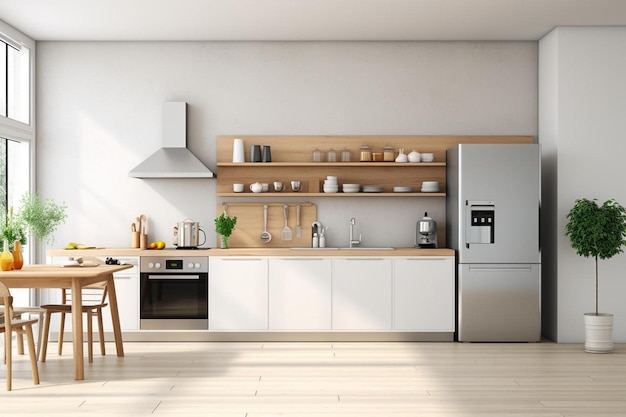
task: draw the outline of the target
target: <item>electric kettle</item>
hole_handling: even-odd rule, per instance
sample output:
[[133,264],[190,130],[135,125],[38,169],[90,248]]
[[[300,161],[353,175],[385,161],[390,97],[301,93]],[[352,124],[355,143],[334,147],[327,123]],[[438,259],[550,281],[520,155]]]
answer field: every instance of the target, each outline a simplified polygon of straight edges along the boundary
[[[206,234],[200,227],[199,223],[190,219],[186,219],[177,223],[173,230],[174,240],[173,244],[179,248],[196,248],[202,245],[206,242]],[[201,232],[203,236],[203,241],[199,244],[199,235]]]

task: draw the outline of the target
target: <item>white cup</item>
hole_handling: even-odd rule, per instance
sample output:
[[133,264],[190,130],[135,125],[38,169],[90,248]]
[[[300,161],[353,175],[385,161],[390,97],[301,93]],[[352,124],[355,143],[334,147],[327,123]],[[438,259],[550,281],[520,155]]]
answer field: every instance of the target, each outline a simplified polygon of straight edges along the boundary
[[273,183],[273,187],[275,192],[279,192],[283,190],[283,183],[280,181],[274,181]]
[[300,191],[301,187],[301,182],[296,180],[292,180],[291,183],[291,187],[292,191],[296,192]]
[[268,192],[269,190],[269,183],[262,183],[262,192]]
[[233,186],[233,192],[239,193],[244,191],[244,184],[240,183],[234,183]]

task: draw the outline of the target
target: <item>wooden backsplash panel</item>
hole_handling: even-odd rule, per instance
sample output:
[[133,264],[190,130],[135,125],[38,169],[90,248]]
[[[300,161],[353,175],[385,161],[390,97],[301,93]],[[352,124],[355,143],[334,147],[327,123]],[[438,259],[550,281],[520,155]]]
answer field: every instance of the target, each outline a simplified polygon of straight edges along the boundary
[[[225,208],[228,215],[237,217],[237,223],[229,241],[229,246],[233,248],[274,248],[297,247],[311,247],[312,223],[317,220],[317,206],[311,203],[281,203],[276,202],[268,203],[243,203],[229,202],[218,204],[216,213],[221,213]],[[267,230],[272,236],[270,243],[263,243],[260,238],[263,228],[263,204],[268,204]],[[292,241],[281,240],[284,223],[284,213],[283,206],[288,204],[288,225],[292,232]],[[299,239],[296,235],[296,213],[298,204],[301,206],[301,221],[302,235]],[[217,235],[216,246],[220,247],[220,235]]]

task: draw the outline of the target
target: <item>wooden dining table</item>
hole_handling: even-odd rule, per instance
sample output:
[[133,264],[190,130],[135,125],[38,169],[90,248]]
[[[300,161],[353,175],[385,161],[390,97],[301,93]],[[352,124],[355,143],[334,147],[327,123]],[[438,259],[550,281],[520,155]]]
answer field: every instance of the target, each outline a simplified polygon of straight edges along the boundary
[[83,332],[74,329],[83,329],[83,316],[81,312],[82,300],[82,288],[99,283],[106,283],[108,290],[108,300],[110,307],[117,356],[124,356],[122,336],[113,273],[130,268],[134,265],[105,265],[65,267],[61,265],[47,264],[37,264],[35,265],[26,265],[20,270],[0,271],[0,281],[4,282],[9,288],[29,288],[33,289],[50,288],[66,288],[71,289],[73,294],[71,310],[72,314],[74,373],[75,380],[84,380]]

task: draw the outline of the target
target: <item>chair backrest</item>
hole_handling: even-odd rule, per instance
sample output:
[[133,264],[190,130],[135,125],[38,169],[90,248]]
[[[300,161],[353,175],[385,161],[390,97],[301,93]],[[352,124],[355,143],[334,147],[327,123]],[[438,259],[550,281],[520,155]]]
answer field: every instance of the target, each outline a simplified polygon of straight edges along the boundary
[[2,282],[0,282],[0,305],[5,307],[2,312],[3,316],[2,324],[10,328],[11,324],[11,321],[13,313],[12,308],[13,298],[10,294],[8,287]]
[[[82,291],[82,305],[94,305],[105,304],[108,293],[106,284],[96,284],[98,285],[84,287]],[[72,301],[72,293],[71,289],[62,289],[62,304],[70,304]]]

